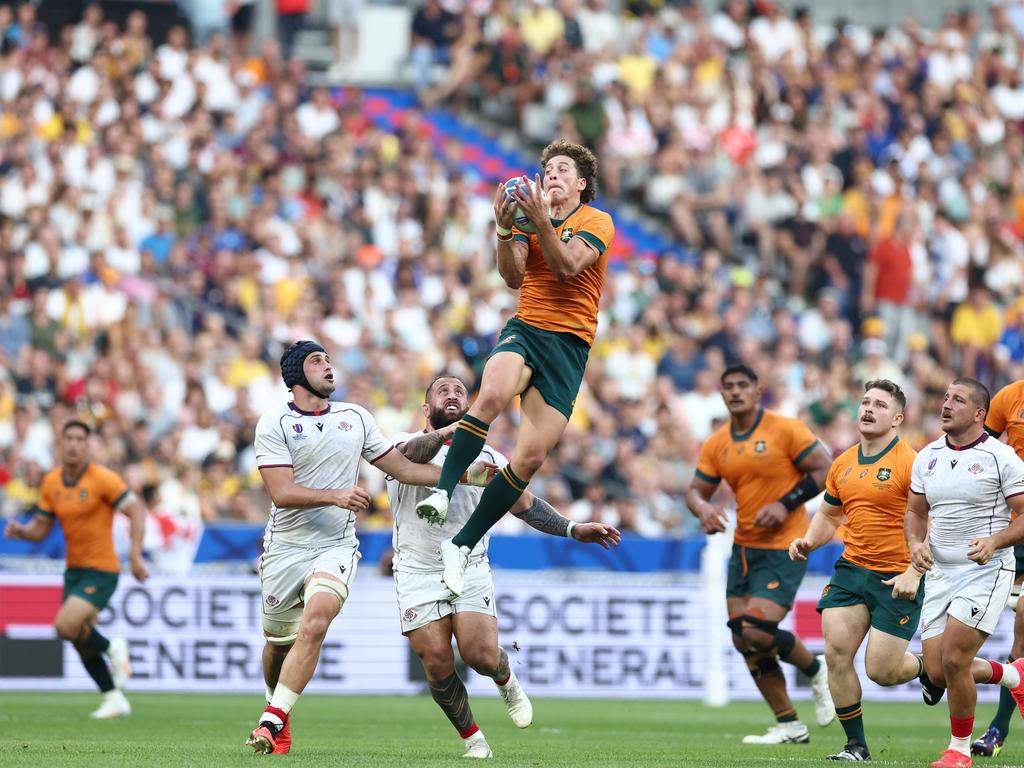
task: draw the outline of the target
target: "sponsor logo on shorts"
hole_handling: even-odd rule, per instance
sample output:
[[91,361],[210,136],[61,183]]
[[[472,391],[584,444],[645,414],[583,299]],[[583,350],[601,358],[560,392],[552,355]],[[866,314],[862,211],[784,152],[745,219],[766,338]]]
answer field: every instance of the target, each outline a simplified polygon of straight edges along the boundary
[[829,593],[831,585],[829,584],[823,588],[821,595],[822,598],[826,597]]
[[85,586],[83,590],[85,594],[94,595],[97,591],[97,587],[94,585]]
[[766,451],[766,442],[762,440],[756,441],[754,449],[756,453],[762,453]]
[[489,606],[491,598],[489,596],[485,596],[484,599],[485,605]]
[[276,596],[272,595],[268,595],[265,599],[265,601],[268,605],[272,607],[277,605],[281,602]]
[[780,586],[780,582],[777,580],[769,582],[766,586],[767,590],[772,590],[776,589]]
[[411,622],[415,620],[418,615],[414,609],[410,608],[405,610],[403,617],[406,622]]
[[973,474],[977,475],[983,472],[983,467],[979,463],[975,463],[970,466],[968,471]]
[[352,429],[352,425],[347,422],[343,421],[339,423],[338,428],[343,431],[348,431]]
[[500,346],[513,341],[517,338],[517,334],[511,334],[498,342],[496,346]]
[[976,617],[980,612],[980,608],[976,607],[972,607],[971,610],[971,614],[972,618]]
[[899,624],[901,625],[905,625],[910,621],[910,617],[905,615],[899,620]]
[[891,476],[891,468],[880,468],[876,475],[877,480],[882,481],[887,481]]

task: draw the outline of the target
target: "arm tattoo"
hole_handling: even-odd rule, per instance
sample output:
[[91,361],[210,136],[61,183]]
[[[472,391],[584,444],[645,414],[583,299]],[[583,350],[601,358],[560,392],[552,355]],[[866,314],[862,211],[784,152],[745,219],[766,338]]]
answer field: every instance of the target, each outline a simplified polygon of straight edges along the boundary
[[535,529],[547,534],[564,537],[568,536],[569,520],[561,515],[546,501],[536,496],[532,505],[522,512],[515,515]]
[[399,449],[401,453],[414,463],[427,463],[436,456],[445,441],[444,435],[439,430],[422,434],[407,441]]

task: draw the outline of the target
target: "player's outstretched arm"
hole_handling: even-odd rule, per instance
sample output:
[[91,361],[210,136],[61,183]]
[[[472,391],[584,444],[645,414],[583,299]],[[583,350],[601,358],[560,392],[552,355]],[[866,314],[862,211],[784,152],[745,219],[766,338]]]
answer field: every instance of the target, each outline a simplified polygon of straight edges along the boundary
[[53,528],[54,518],[37,513],[31,519],[28,523],[24,524],[14,520],[9,521],[5,527],[4,534],[5,538],[37,542],[45,538]]
[[596,543],[607,549],[617,546],[621,540],[621,533],[614,527],[598,523],[585,523],[577,524],[562,515],[546,501],[526,491],[510,510],[511,513],[539,531],[551,535],[571,538],[586,543]]
[[458,421],[443,428],[415,436],[397,446],[398,450],[410,460],[415,463],[426,463],[433,459],[447,440],[451,438],[458,425]]
[[796,539],[789,545],[789,555],[792,561],[805,561],[808,554],[832,540],[843,521],[843,513],[841,507],[825,501],[811,520],[809,527],[803,538]]
[[[371,499],[365,490],[357,486],[341,489],[314,489],[299,485],[294,482],[292,467],[263,467],[260,471],[265,487],[277,508],[301,508],[325,506],[331,505],[361,513],[367,510]],[[397,452],[391,451],[389,456]]]
[[904,527],[906,539],[911,559],[911,566],[920,573],[926,573],[933,565],[932,554],[927,539],[929,505],[925,496],[912,490],[909,495]]

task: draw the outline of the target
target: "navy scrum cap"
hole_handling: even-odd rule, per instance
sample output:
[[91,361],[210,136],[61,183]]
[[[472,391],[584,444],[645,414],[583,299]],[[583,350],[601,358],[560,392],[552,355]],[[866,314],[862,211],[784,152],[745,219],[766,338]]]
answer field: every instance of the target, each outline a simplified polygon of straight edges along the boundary
[[317,352],[327,353],[325,349],[317,342],[310,340],[299,340],[286,349],[282,355],[280,361],[281,374],[285,384],[291,390],[297,385],[301,385],[313,394],[323,397],[327,397],[312,388],[306,378],[303,368],[305,359],[311,354]]

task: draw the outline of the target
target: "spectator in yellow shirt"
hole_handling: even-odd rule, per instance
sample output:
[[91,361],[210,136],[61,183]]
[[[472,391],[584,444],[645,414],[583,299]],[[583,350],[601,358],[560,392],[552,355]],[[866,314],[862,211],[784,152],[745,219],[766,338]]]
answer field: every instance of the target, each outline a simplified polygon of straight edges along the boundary
[[951,323],[950,336],[960,355],[962,362],[961,369],[964,376],[975,377],[980,364],[983,370],[991,370],[993,348],[1000,338],[1002,327],[1002,319],[1000,311],[990,297],[988,290],[982,286],[975,286],[970,292],[967,300],[959,305],[954,312]]
[[520,30],[523,38],[528,47],[535,53],[542,56],[546,55],[555,43],[564,36],[564,20],[561,14],[549,5],[549,0],[531,0],[521,13],[519,19]]

